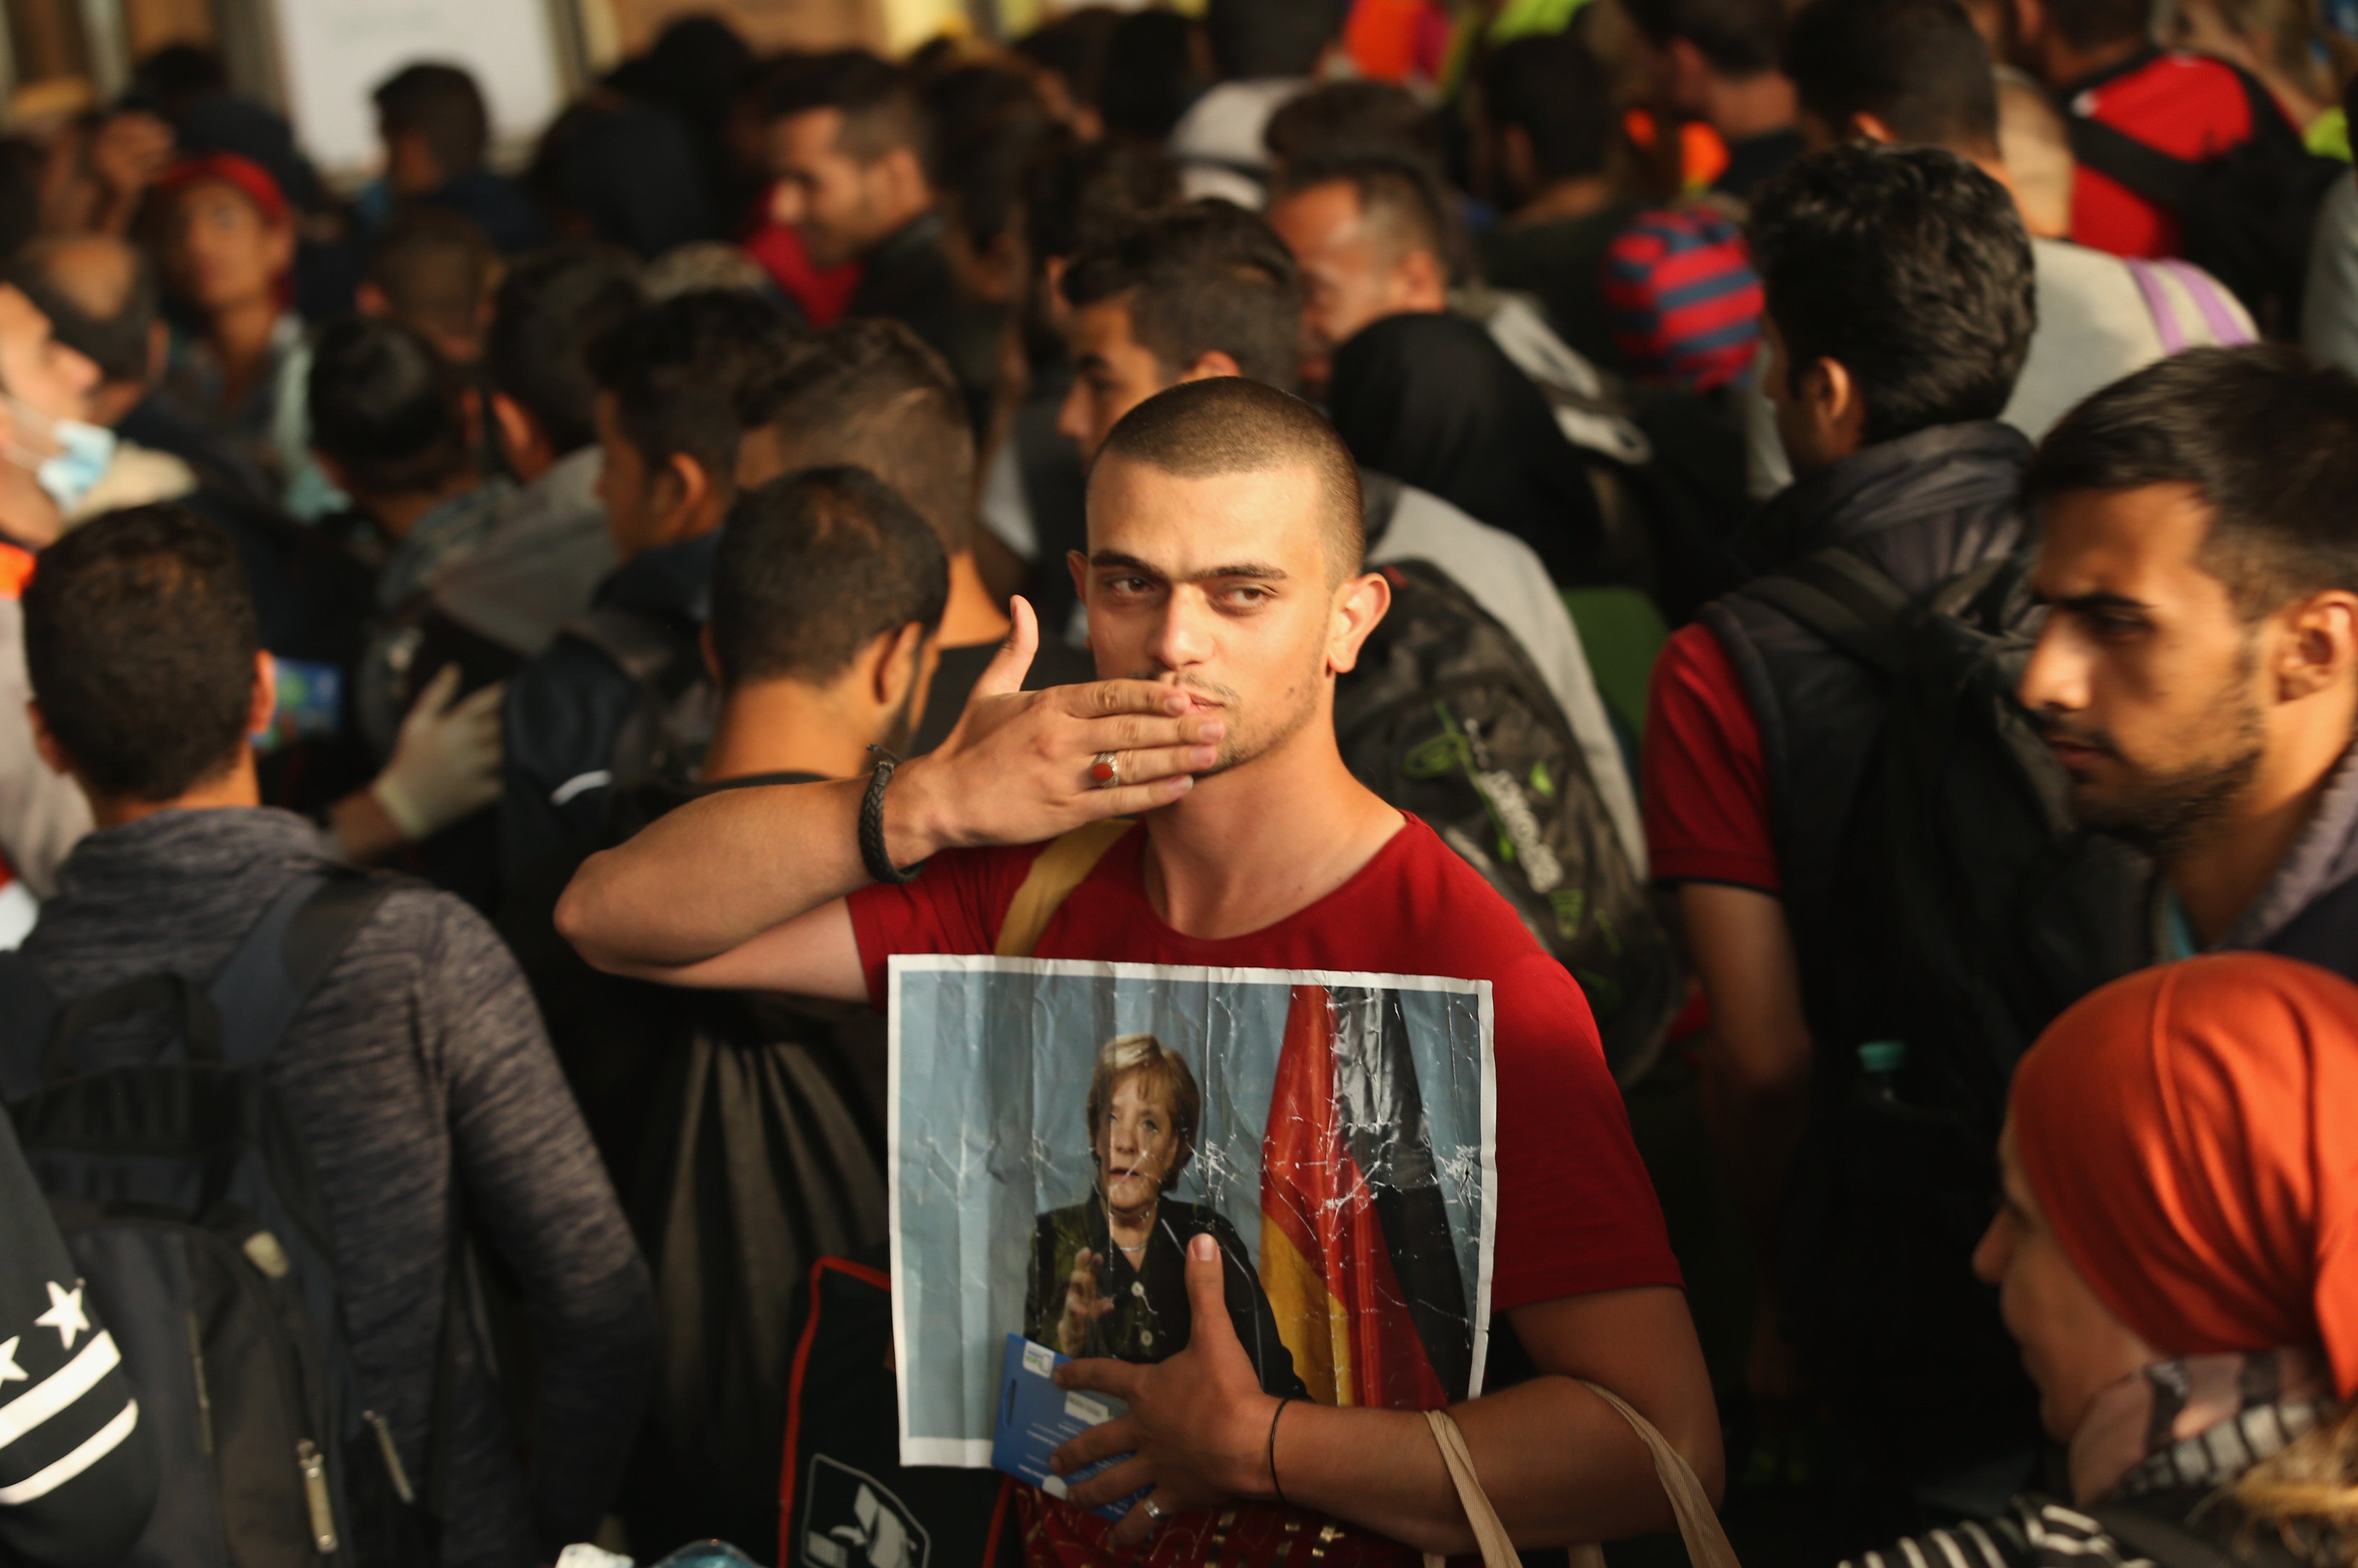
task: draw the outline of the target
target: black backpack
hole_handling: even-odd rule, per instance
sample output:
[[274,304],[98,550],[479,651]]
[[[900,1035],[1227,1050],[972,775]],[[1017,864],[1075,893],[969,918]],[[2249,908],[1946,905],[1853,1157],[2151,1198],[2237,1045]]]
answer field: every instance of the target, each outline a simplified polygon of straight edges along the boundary
[[[2076,829],[2066,809],[2066,777],[2013,695],[2034,641],[2024,557],[1996,557],[1917,600],[1855,553],[1823,549],[1739,591],[1779,610],[1878,676],[1885,692],[1878,741],[1839,844],[1834,890],[1805,983],[1814,1044],[1812,1120],[1789,1192],[1783,1264],[1786,1304],[1821,1376],[1887,1428],[1862,1434],[1869,1449],[1952,1443],[1959,1453],[2032,1434],[2030,1392],[1989,1292],[1971,1277],[1969,1257],[1996,1209],[1995,1151],[2014,1065],[2050,1020],[2083,994],[2142,964],[2147,863],[2120,843]],[[1880,1038],[1903,1044],[1894,1096],[1864,1076],[1858,1048]]]
[[2312,231],[2320,206],[2336,178],[2348,176],[2347,163],[2310,153],[2262,83],[2242,69],[2232,65],[2249,100],[2252,136],[2215,157],[2195,162],[2163,153],[2115,127],[2082,114],[2069,116],[2069,133],[2074,158],[2180,217],[2183,256],[2213,275],[2242,300],[2266,338],[2297,338]]
[[899,1394],[894,1368],[891,1284],[884,1248],[851,1258],[827,1257],[815,1261],[799,1307],[780,1485],[781,1536],[777,1562],[784,1568],[992,1568],[1023,1562],[1012,1498],[1017,1483],[994,1470],[902,1465],[899,1454]]
[[[456,1242],[435,1388],[427,1475],[406,1473],[386,1426],[361,1400],[346,1338],[323,1206],[306,1148],[268,1084],[265,1068],[287,1028],[394,881],[353,872],[298,876],[265,911],[209,985],[168,973],[137,977],[60,1005],[21,954],[0,955],[0,1081],[28,1162],[51,1203],[92,1303],[114,1336],[162,1458],[157,1504],[128,1563],[142,1568],[432,1563],[439,1533],[435,1518],[445,1474],[462,1257]],[[77,1061],[76,1046],[92,1029],[162,1009],[177,1024],[152,1059],[90,1069]]]
[[563,627],[560,634],[576,638],[599,650],[633,683],[637,694],[610,754],[611,790],[619,796],[654,784],[683,792],[693,786],[718,717],[720,697],[706,669],[695,629],[677,621],[617,606],[599,606]]
[[1542,946],[1572,971],[1589,999],[1611,1067],[1626,1085],[1650,1066],[1684,996],[1685,978],[1664,925],[1629,862],[1578,742],[1554,697],[1519,642],[1437,567],[1415,560],[1381,568],[1392,588],[1392,607],[1365,643],[1356,668],[1337,682],[1335,719],[1342,754],[1354,775],[1389,803],[1417,814],[1508,900]]

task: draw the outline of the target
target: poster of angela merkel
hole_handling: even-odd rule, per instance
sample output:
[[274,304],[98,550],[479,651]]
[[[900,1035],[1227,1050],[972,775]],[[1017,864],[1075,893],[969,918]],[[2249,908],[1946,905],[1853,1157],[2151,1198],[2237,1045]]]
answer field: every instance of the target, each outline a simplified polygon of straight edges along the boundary
[[1211,1235],[1227,1264],[1226,1305],[1266,1389],[1329,1403],[1432,1409],[1479,1392],[1486,1350],[1495,1183],[1491,1000],[1487,984],[1434,978],[953,957],[900,957],[891,960],[891,1239],[903,1463],[990,1465],[1003,1366],[1015,1353],[1158,1361],[1185,1347],[1191,1326],[1182,1261],[1195,1236]]

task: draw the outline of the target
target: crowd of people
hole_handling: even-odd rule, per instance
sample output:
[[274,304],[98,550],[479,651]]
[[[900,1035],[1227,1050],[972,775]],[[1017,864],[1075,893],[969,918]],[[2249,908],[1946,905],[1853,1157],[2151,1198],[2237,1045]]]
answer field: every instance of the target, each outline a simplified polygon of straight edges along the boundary
[[[0,1560],[53,1568],[261,1561],[526,1565],[589,1542],[647,1559],[717,1536],[761,1561],[848,1568],[850,1549],[784,1518],[819,1260],[887,1260],[887,961],[921,953],[1444,977],[1487,983],[1496,1073],[1489,1377],[1440,1445],[1422,1412],[1311,1403],[1246,1357],[1221,1297],[1225,1219],[1184,1250],[1195,1335],[1093,1378],[1128,1410],[1057,1453],[1065,1489],[1004,1487],[974,1540],[865,1537],[871,1563],[1406,1563],[1421,1552],[1653,1562],[1684,1476],[1757,1565],[2358,1564],[2358,181],[2348,160],[2358,39],[2292,0],[1628,0],[1424,7],[1413,87],[1363,70],[1365,0],[1212,0],[1199,11],[1075,9],[1013,42],[758,56],[719,18],[683,19],[563,110],[516,171],[493,167],[484,95],[455,65],[407,63],[373,89],[383,169],[342,189],[198,47],[159,50],[118,102],[19,121],[0,140]],[[1135,1071],[1183,1108],[1201,1098],[1184,1061],[1140,1034],[1106,1045],[1089,1120]],[[1035,1337],[1152,1345],[1075,1325],[1069,1245],[1031,1283]]]

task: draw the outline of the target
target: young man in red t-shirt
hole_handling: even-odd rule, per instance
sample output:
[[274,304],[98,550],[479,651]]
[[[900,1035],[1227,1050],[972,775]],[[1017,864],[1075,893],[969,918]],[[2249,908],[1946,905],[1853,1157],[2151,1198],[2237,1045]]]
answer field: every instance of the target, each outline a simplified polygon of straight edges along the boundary
[[[2092,119],[2174,158],[2200,163],[2220,156],[2254,136],[2252,99],[2234,69],[2209,56],[2158,50],[2152,40],[2147,0],[2009,0],[2016,63],[2048,83],[2069,114]],[[2075,172],[2070,239],[2122,256],[2150,258],[2179,255],[2182,247],[2180,217],[2082,162]]]
[[[559,906],[559,927],[600,966],[669,981],[882,1000],[892,953],[988,953],[1041,845],[1076,827],[1121,815],[1140,816],[1049,919],[1033,951],[1045,957],[1444,975],[1493,984],[1498,1209],[1492,1300],[1539,1374],[1457,1409],[1477,1472],[1516,1541],[1535,1546],[1617,1537],[1665,1525],[1670,1516],[1645,1448],[1582,1379],[1609,1387],[1655,1422],[1715,1490],[1722,1463],[1713,1400],[1658,1211],[1577,984],[1532,941],[1507,905],[1425,826],[1385,805],[1347,773],[1334,740],[1332,690],[1390,602],[1383,578],[1364,574],[1357,469],[1334,431],[1296,398],[1238,377],[1177,385],[1139,406],[1113,431],[1091,475],[1088,557],[1074,557],[1098,669],[1120,678],[1029,694],[1016,689],[1038,638],[1028,607],[947,741],[891,776],[869,855],[860,847],[868,780],[732,792],[692,803],[585,867]],[[1131,1413],[1067,1446],[1067,1468],[1126,1449],[1136,1457],[1042,1509],[1066,1541],[1105,1533],[1079,1509],[1152,1488],[1111,1535],[1123,1547],[1147,1540],[1160,1513],[1279,1498],[1341,1521],[1379,1559],[1408,1548],[1465,1552],[1474,1540],[1426,1422],[1413,1412],[1279,1403],[1262,1393],[1220,1303],[1220,1263],[1190,1256],[1195,1323],[1187,1349],[1154,1367],[1076,1363],[1067,1379],[1120,1393]],[[869,873],[924,863],[920,878],[889,886]]]

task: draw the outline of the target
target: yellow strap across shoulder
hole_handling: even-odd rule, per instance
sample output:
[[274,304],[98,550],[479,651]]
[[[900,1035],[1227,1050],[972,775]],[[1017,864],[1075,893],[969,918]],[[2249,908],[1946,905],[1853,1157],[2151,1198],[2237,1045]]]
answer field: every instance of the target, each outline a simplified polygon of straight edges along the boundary
[[1105,853],[1134,826],[1134,818],[1113,818],[1075,828],[1049,843],[1034,860],[1005,913],[994,949],[995,957],[1031,957],[1051,918],[1074,889],[1089,875]]

